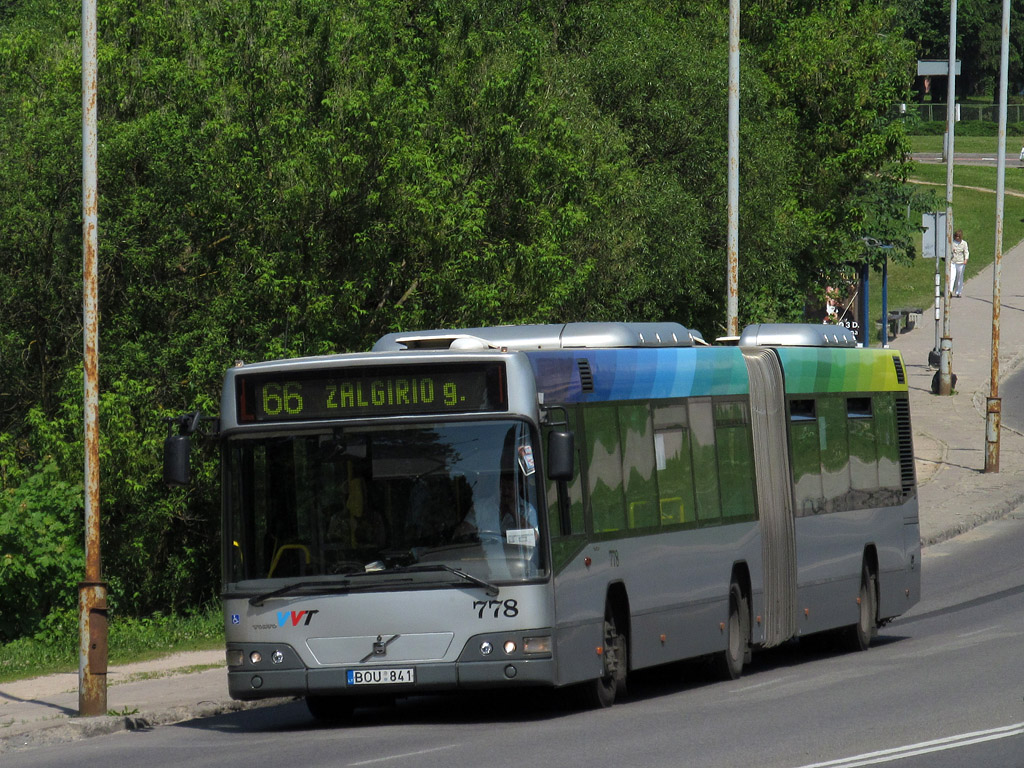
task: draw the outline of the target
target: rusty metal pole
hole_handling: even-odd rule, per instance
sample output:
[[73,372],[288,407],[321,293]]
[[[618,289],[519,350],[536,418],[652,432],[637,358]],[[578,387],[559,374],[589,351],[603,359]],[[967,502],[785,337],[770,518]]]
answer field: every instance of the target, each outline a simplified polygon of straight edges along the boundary
[[952,254],[953,224],[952,204],[955,119],[956,35],[957,0],[950,0],[950,25],[947,103],[947,124],[948,138],[946,190],[946,251],[943,323],[943,333],[940,345],[940,361],[938,394],[947,396],[952,394],[952,340],[950,328],[950,305],[951,301],[950,268]]
[[728,233],[727,238],[727,336],[739,336],[738,303],[738,209],[739,175],[738,167],[739,157],[739,38],[740,4],[739,0],[730,0],[729,9],[729,72],[728,95],[728,179],[727,202]]
[[82,126],[83,196],[84,441],[85,445],[84,484],[86,577],[79,587],[79,716],[105,715],[107,710],[107,586],[101,580],[99,489],[98,360],[98,270],[97,109],[96,0],[82,0]]
[[995,248],[993,266],[992,330],[990,391],[986,409],[986,448],[985,473],[999,473],[1001,402],[999,396],[999,349],[1001,302],[1001,263],[1003,247],[1007,105],[1008,51],[1009,47],[1010,7],[1009,0],[1002,0],[1002,33],[1000,75],[1000,89],[997,168]]

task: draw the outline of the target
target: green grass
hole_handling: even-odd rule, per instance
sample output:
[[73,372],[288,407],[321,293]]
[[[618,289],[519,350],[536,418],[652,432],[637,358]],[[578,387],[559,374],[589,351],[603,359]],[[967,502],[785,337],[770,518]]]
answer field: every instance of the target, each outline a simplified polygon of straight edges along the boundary
[[[108,636],[108,655],[110,665],[116,665],[148,660],[183,651],[216,649],[224,646],[223,621],[219,604],[185,616],[159,614],[142,619],[116,618],[111,620]],[[69,612],[50,617],[47,628],[34,637],[25,637],[0,646],[0,683],[55,673],[78,672],[78,631],[77,616]]]
[[[955,226],[964,230],[964,236],[970,246],[971,256],[964,279],[969,279],[992,263],[995,247],[995,207],[996,167],[957,165],[954,169],[953,214]],[[935,263],[929,259],[918,258],[911,264],[890,264],[888,271],[888,306],[890,310],[901,308],[929,308],[933,306]],[[1024,170],[1007,168],[1005,179],[1003,255],[1024,238],[1024,197],[1014,196],[1014,192],[1024,195]],[[935,190],[937,210],[945,211],[946,165],[917,164],[910,177]],[[869,297],[871,317],[874,321],[881,317],[881,275],[872,272]],[[872,322],[869,326],[875,334],[872,338],[875,342],[879,337]],[[979,187],[988,191],[980,191],[963,187]],[[917,244],[920,254],[920,239]]]

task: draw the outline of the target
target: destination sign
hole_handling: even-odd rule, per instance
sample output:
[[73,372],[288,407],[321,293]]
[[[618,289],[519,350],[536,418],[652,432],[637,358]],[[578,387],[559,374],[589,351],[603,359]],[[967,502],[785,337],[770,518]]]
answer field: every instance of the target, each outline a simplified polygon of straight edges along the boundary
[[503,362],[489,362],[481,364],[452,365],[380,366],[369,368],[334,368],[309,371],[242,375],[235,378],[239,423],[337,419],[377,416],[505,411],[507,406]]

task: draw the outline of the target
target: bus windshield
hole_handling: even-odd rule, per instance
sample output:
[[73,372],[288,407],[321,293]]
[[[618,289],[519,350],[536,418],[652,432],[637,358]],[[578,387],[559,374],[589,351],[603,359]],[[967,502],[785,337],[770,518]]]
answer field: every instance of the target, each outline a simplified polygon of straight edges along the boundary
[[450,567],[487,581],[515,581],[547,575],[537,507],[538,479],[528,425],[523,421],[508,420],[348,427],[297,434],[270,434],[228,440],[225,459],[228,558],[227,581],[306,579],[311,576],[367,574],[437,565],[437,574]]

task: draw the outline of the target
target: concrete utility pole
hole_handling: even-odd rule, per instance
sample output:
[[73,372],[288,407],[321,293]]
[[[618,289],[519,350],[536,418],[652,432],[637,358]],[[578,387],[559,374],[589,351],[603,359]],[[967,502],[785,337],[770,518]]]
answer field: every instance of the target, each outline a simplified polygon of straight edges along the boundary
[[101,579],[99,494],[98,357],[98,272],[97,111],[96,0],[83,0],[82,17],[83,249],[84,385],[85,497],[85,543],[86,565],[85,580],[79,584],[79,715],[84,716],[106,715],[107,710],[107,586]]
[[953,226],[952,206],[955,112],[956,19],[957,13],[957,0],[950,0],[950,24],[947,111],[947,122],[948,138],[946,192],[946,238],[947,242],[945,272],[946,287],[944,292],[943,335],[940,344],[940,359],[938,395],[952,395],[952,339],[950,329],[950,260],[952,256]]
[[1010,0],[1002,0],[1002,30],[1000,70],[1000,88],[997,171],[995,243],[993,271],[992,329],[990,394],[987,400],[986,433],[986,453],[985,472],[999,472],[1001,402],[999,395],[999,352],[1001,297],[1001,265],[1003,241],[1007,107],[1007,92],[1010,10]]
[[738,167],[739,157],[739,36],[740,4],[739,0],[730,0],[729,17],[729,76],[728,99],[728,180],[727,203],[728,230],[727,241],[728,260],[727,269],[727,323],[726,336],[739,336],[738,306],[738,201],[739,179]]

